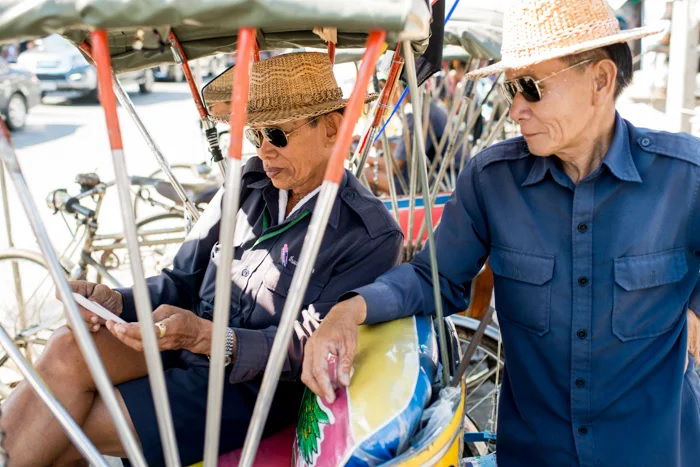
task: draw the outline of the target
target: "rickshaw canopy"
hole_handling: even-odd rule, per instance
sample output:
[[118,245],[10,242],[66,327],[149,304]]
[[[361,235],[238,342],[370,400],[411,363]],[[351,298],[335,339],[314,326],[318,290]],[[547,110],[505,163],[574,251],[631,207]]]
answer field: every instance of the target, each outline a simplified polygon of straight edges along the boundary
[[204,2],[180,0],[0,0],[0,43],[16,40],[31,40],[55,33],[61,34],[76,43],[81,43],[96,29],[107,30],[112,65],[116,73],[175,61],[169,46],[168,34],[174,30],[189,60],[212,54],[232,52],[236,47],[236,31],[243,27],[257,29],[257,41],[260,50],[271,49],[309,47],[326,47],[326,42],[312,30],[317,27],[337,27],[337,47],[362,47],[370,30],[385,30],[389,44],[405,39],[427,42],[430,18],[430,12],[423,0],[357,0],[350,2],[319,0],[208,0]]
[[472,58],[499,60],[502,35],[502,21],[504,5],[504,0],[492,0],[486,3],[481,0],[461,0],[457,6],[450,20],[445,24],[444,39],[444,44],[462,47]]

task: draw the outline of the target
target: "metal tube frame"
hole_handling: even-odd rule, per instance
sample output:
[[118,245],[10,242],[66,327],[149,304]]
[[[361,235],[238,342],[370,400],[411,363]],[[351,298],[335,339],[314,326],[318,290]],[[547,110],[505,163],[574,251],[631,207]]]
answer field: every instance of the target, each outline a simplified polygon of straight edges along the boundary
[[41,378],[27,361],[23,357],[4,328],[0,324],[0,345],[17,366],[27,382],[52,413],[61,425],[76,448],[93,466],[108,467],[108,464],[80,427],[60,403],[52,394]]
[[181,67],[199,114],[202,127],[204,130],[213,162],[216,162],[219,167],[224,178],[226,177],[226,167],[222,153],[219,145],[218,134],[204,103],[198,88],[197,82],[192,74],[191,68],[186,54],[174,30],[171,29],[168,38],[171,44],[171,49],[175,60]]
[[294,274],[264,374],[243,449],[239,466],[246,467],[252,466],[278,382],[295,323],[318,253],[337,192],[344,173],[343,165],[347,151],[351,143],[353,129],[360,115],[362,106],[367,92],[367,87],[380,54],[386,33],[382,31],[373,31],[368,34],[365,52],[355,85],[346,108],[345,114],[326,171],[318,200],[305,237],[297,269]]
[[[437,321],[439,345],[442,362],[442,380],[444,386],[449,382],[449,361],[447,349],[446,333],[440,288],[439,275],[432,219],[432,203],[430,197],[427,169],[427,160],[422,132],[415,131],[417,139],[416,143],[419,162],[419,169],[424,201],[424,220],[428,233],[428,243],[435,304],[435,313]],[[419,89],[417,84],[415,60],[411,50],[410,43],[404,43],[404,50],[405,61],[414,116],[414,122],[421,121],[421,110],[419,99]]]
[[120,440],[131,462],[136,466],[145,467],[146,463],[138,443],[127,422],[116,398],[113,385],[101,361],[93,341],[76,303],[57,255],[51,243],[49,236],[19,165],[16,155],[10,141],[9,131],[5,127],[4,123],[0,123],[0,156],[3,160],[31,226],[59,295],[65,307],[67,319],[76,338],[78,345],[88,367],[98,392],[102,398],[113,420]]
[[132,288],[143,344],[148,373],[166,465],[170,467],[180,466],[179,453],[177,447],[161,359],[152,314],[152,307],[145,279],[139,245],[139,240],[131,205],[130,182],[127,172],[112,80],[113,75],[107,35],[103,29],[91,33],[92,48],[97,69],[99,91],[107,125],[117,188],[134,284]]
[[204,467],[212,467],[217,466],[224,378],[226,331],[229,324],[231,279],[230,265],[234,257],[233,242],[241,188],[243,128],[246,123],[251,61],[256,43],[256,29],[243,28],[238,31],[237,58],[232,86],[230,126],[229,164],[222,210],[223,214],[219,239],[220,245],[220,266],[217,270],[216,279],[215,305],[213,317],[212,343],[208,385],[206,426],[204,450]]

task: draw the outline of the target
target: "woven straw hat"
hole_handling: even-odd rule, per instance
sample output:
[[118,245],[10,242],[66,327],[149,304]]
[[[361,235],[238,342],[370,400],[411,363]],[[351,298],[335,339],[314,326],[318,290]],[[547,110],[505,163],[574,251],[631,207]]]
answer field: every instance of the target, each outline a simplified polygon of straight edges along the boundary
[[[343,99],[342,92],[336,81],[328,54],[312,52],[300,52],[281,55],[257,62],[252,66],[246,124],[251,125],[275,125],[289,121],[321,115],[345,107],[349,100]],[[230,101],[234,71],[234,66],[210,82],[203,90],[203,96],[214,120],[227,121],[229,117],[228,111],[210,110],[213,103]],[[367,96],[366,103],[376,98],[375,94]]]
[[644,27],[628,30],[621,30],[617,19],[605,0],[509,0],[505,9],[503,21],[503,40],[501,48],[501,61],[469,73],[468,77],[472,79],[502,72],[506,70],[523,68],[552,59],[575,54],[621,42],[625,42],[660,32],[662,28]]

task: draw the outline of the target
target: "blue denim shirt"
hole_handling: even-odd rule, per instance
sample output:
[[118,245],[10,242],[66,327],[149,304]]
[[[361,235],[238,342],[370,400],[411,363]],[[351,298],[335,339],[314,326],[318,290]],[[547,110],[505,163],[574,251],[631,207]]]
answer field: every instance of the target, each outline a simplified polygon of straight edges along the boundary
[[[445,209],[436,237],[442,296],[448,313],[466,309],[469,282],[488,258],[495,275],[495,296],[506,360],[499,410],[497,452],[499,466],[569,466],[573,465],[648,466],[700,466],[700,380],[692,365],[686,372],[687,340],[686,309],[700,310],[699,272],[700,268],[700,140],[686,135],[639,129],[617,116],[614,138],[600,168],[575,185],[560,167],[557,157],[534,157],[521,137],[492,146],[469,161],[459,178],[457,189]],[[368,322],[372,323],[414,314],[426,314],[434,312],[428,255],[425,249],[413,262],[391,269],[372,284],[355,290],[368,302]]]

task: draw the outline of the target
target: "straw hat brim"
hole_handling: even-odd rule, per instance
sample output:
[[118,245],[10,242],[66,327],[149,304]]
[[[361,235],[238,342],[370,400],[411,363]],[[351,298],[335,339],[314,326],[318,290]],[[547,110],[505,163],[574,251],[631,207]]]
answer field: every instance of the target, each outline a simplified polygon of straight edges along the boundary
[[[337,110],[344,107],[348,104],[349,99],[341,99],[341,100],[310,105],[306,105],[302,107],[270,110],[255,112],[248,112],[246,121],[246,125],[253,126],[264,126],[277,125],[298,119],[315,117],[321,115]],[[374,93],[370,93],[365,99],[365,104],[372,102],[379,96]],[[213,119],[220,122],[228,123],[228,117],[213,116]]]
[[580,53],[618,43],[637,39],[662,32],[664,28],[647,26],[628,30],[623,30],[616,34],[604,37],[582,42],[567,47],[551,48],[519,60],[511,60],[505,59],[492,65],[475,70],[467,74],[467,79],[474,79],[500,73],[507,70],[520,69],[550,60]]

